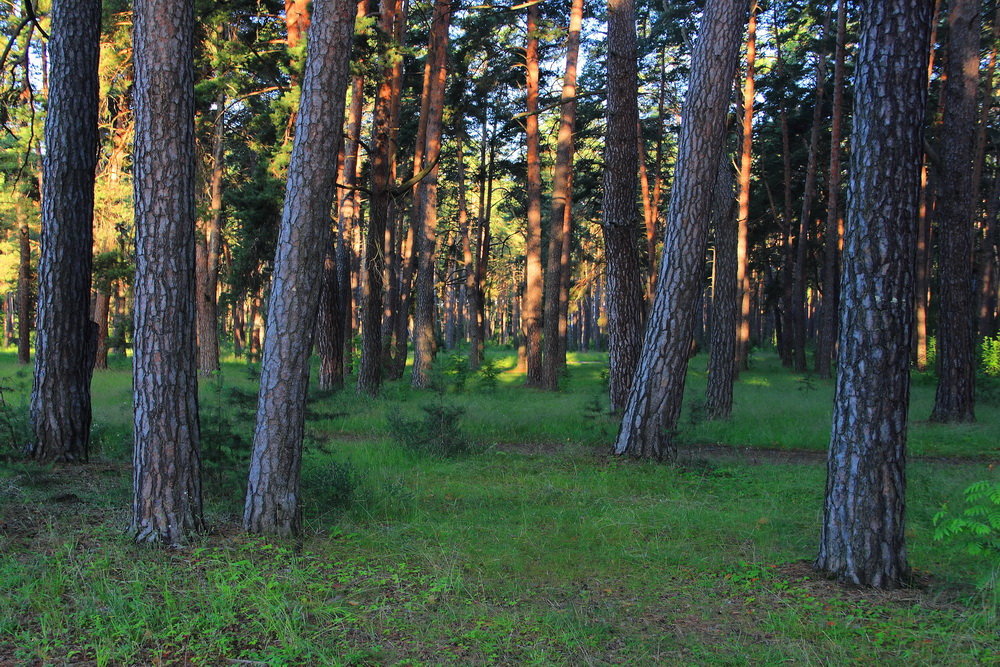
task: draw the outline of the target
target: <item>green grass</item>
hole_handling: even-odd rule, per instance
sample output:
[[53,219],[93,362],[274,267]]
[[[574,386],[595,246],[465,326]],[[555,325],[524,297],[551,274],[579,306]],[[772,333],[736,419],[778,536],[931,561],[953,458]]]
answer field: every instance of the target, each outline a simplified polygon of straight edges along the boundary
[[[922,456],[909,465],[908,547],[918,586],[890,593],[845,589],[817,577],[808,566],[817,545],[825,471],[819,455],[781,463],[776,456],[705,453],[697,443],[822,451],[828,438],[831,384],[794,377],[765,355],[739,381],[734,419],[718,424],[697,421],[697,408],[683,416],[681,465],[675,467],[622,461],[605,456],[614,428],[602,386],[603,354],[571,355],[564,391],[554,394],[523,389],[511,354],[490,353],[504,371],[493,391],[469,376],[464,391],[410,391],[405,382],[391,383],[379,399],[360,398],[351,390],[317,397],[311,404],[303,475],[304,533],[298,540],[270,541],[239,533],[244,453],[216,454],[205,478],[208,532],[183,549],[159,550],[135,546],[122,534],[129,510],[130,395],[127,359],[94,377],[96,461],[83,469],[12,461],[0,466],[0,664],[223,664],[235,660],[274,664],[740,664],[807,663],[976,664],[1000,657],[995,600],[974,585],[988,575],[989,566],[949,544],[933,542],[932,515],[973,481],[993,475],[1000,425],[996,406],[978,405],[979,423],[966,427],[912,425],[913,453]],[[419,416],[421,405],[439,400],[466,409],[461,425],[481,451],[455,459],[427,458],[408,452],[391,439],[387,415]],[[249,438],[254,378],[242,363],[228,362],[221,377],[203,381],[201,400],[204,432]],[[30,381],[6,354],[0,360],[6,402],[18,412]],[[913,391],[913,416],[923,420],[933,397],[933,384],[918,378]],[[698,357],[689,378],[689,403],[695,404],[704,387],[704,358]]]

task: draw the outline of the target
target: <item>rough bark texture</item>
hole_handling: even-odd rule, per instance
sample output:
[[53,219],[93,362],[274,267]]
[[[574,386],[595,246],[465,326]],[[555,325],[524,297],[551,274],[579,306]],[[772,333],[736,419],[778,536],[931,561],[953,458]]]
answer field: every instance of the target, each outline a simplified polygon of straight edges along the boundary
[[527,184],[526,249],[525,288],[521,309],[523,333],[525,338],[526,386],[539,388],[542,383],[542,342],[543,300],[541,186],[541,170],[539,150],[538,104],[539,84],[538,40],[538,4],[533,4],[528,8],[527,25],[526,66],[526,116],[525,121]]
[[435,260],[437,220],[437,194],[438,160],[440,156],[445,86],[447,75],[448,30],[451,14],[450,0],[435,0],[428,57],[432,60],[429,81],[428,109],[424,145],[424,164],[431,167],[427,176],[418,186],[420,193],[417,199],[421,218],[420,233],[416,235],[418,258],[414,300],[414,357],[412,371],[412,386],[422,388],[430,386],[430,374],[436,352],[435,329]]
[[50,46],[49,103],[45,127],[44,183],[35,368],[30,414],[36,440],[28,446],[30,455],[39,460],[80,461],[87,460],[91,419],[90,385],[96,348],[95,326],[90,319],[90,298],[94,188],[98,135],[97,126],[98,66],[101,6],[100,0],[57,0],[53,6]]
[[553,181],[550,231],[544,283],[544,322],[542,388],[554,391],[558,389],[559,382],[560,316],[561,264],[564,240],[564,226],[571,198],[571,185],[573,154],[573,134],[575,122],[577,68],[583,10],[583,0],[572,0],[567,45],[567,52],[561,100],[561,109],[557,141],[557,150]]
[[909,355],[912,320],[913,258],[926,88],[925,73],[930,6],[925,0],[867,0],[863,3],[856,73],[855,106],[841,298],[837,388],[829,453],[825,506],[817,568],[846,583],[887,588],[903,585],[908,575],[904,531],[905,485],[905,451],[909,386]]
[[633,0],[610,0],[608,7],[608,40],[607,78],[608,84],[607,127],[604,158],[602,227],[605,244],[609,338],[610,390],[611,409],[617,411],[624,408],[639,359],[643,318],[643,277],[640,269],[638,243],[641,237],[637,199],[639,152],[638,124],[639,120],[637,95],[638,85],[635,21]]
[[949,29],[948,76],[943,93],[945,97],[941,141],[941,170],[937,176],[938,194],[936,216],[939,224],[940,274],[940,300],[939,321],[947,325],[938,327],[938,384],[930,420],[938,422],[974,421],[975,343],[974,293],[972,286],[973,216],[972,183],[976,115],[976,94],[979,60],[979,0],[955,0],[950,6],[948,18]]
[[740,300],[737,339],[736,345],[737,371],[747,369],[749,364],[751,295],[749,275],[749,243],[748,230],[752,160],[752,143],[755,85],[757,2],[751,2],[750,16],[747,29],[747,47],[746,56],[747,66],[743,89],[742,141],[738,182],[737,252],[736,277]]
[[737,325],[740,302],[738,267],[738,238],[740,234],[740,225],[734,221],[734,210],[737,200],[734,196],[734,173],[729,159],[723,159],[720,164],[715,191],[712,215],[715,239],[714,276],[708,374],[705,401],[706,417],[710,419],[728,419],[731,415],[733,399],[733,384],[737,368]]
[[737,64],[742,32],[747,20],[749,0],[709,0],[706,5],[692,57],[691,73],[683,114],[675,182],[667,215],[665,240],[654,303],[649,315],[639,364],[614,448],[615,454],[654,459],[673,459],[676,452],[673,437],[680,411],[689,356],[714,189],[724,139],[726,110]]
[[821,308],[819,333],[815,360],[817,374],[824,378],[830,377],[835,347],[837,327],[838,294],[840,230],[841,147],[845,65],[846,25],[847,21],[846,0],[839,0],[837,15],[837,32],[832,105],[830,159],[827,186],[827,216],[824,234],[823,279],[823,299]]
[[319,296],[323,255],[329,240],[329,216],[335,194],[336,156],[342,128],[351,40],[354,25],[355,3],[351,0],[315,0],[302,90],[272,280],[256,422],[242,526],[249,532],[289,535],[298,531],[300,517],[298,491],[311,348]]
[[194,24],[193,0],[136,0],[134,16],[135,86],[135,120],[134,177],[136,232],[134,375],[134,429],[133,516],[130,532],[138,542],[184,543],[188,534],[202,527],[195,323],[194,246],[195,206],[193,42]]

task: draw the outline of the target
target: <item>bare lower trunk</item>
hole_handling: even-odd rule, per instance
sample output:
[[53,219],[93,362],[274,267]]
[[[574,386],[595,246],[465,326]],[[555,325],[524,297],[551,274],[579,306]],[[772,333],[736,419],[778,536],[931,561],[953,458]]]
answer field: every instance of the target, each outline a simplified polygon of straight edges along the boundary
[[715,188],[715,200],[713,204],[712,219],[715,232],[715,274],[712,305],[712,320],[710,336],[710,352],[705,403],[706,416],[710,419],[728,419],[731,415],[733,399],[733,384],[737,367],[737,322],[740,303],[739,282],[737,274],[739,225],[734,221],[734,207],[737,201],[734,195],[734,175],[729,161],[722,160]]
[[930,5],[924,0],[866,0],[862,5],[862,32],[857,56],[855,104],[842,281],[837,386],[829,454],[825,504],[817,568],[845,583],[893,589],[905,583],[909,575],[905,543],[905,453],[909,389],[909,355],[912,318],[913,257],[926,87],[925,71]]
[[939,422],[974,421],[975,353],[975,331],[972,266],[973,236],[973,188],[972,179],[980,39],[979,0],[955,0],[948,11],[949,37],[948,76],[943,93],[945,97],[941,142],[942,169],[938,179],[938,205],[936,213],[940,230],[940,321],[946,324],[938,329],[938,383],[931,420]]
[[751,7],[747,33],[747,67],[743,90],[742,140],[738,184],[738,197],[736,279],[739,292],[739,314],[736,347],[737,371],[749,368],[750,326],[750,309],[751,293],[749,275],[749,215],[752,157],[752,141],[755,87],[757,2],[753,1]]
[[279,233],[267,316],[268,320],[256,420],[242,525],[249,532],[286,536],[297,532],[300,524],[299,479],[311,348],[320,293],[323,254],[329,246],[329,214],[335,195],[336,157],[340,140],[356,6],[354,0],[328,0],[314,4],[301,101],[289,167],[286,195]]
[[526,386],[540,388],[542,381],[543,280],[541,252],[542,235],[541,203],[541,169],[539,153],[538,104],[539,73],[538,52],[538,4],[533,4],[528,8],[526,62],[526,82],[527,94],[525,126],[526,139],[527,199],[525,287],[522,305],[522,325],[525,341]]
[[52,18],[53,38],[48,44],[51,55],[49,110],[45,123],[45,143],[41,248],[38,272],[39,283],[36,358],[30,413],[35,438],[27,452],[36,460],[83,462],[88,458],[91,420],[91,385],[97,329],[90,319],[90,292],[92,263],[94,186],[98,138],[98,66],[101,5],[93,0],[65,0],[55,4]]

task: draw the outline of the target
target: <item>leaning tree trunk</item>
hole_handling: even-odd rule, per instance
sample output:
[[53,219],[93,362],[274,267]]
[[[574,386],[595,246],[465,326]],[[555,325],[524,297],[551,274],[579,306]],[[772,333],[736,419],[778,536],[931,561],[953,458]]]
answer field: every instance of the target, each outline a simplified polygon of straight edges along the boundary
[[734,221],[734,210],[737,200],[734,196],[734,174],[729,159],[723,159],[721,163],[715,186],[715,198],[711,217],[715,235],[715,264],[712,305],[708,374],[705,401],[706,416],[710,419],[727,419],[731,416],[733,399],[733,385],[738,365],[737,348],[738,341],[737,330],[739,307],[741,301],[739,292],[740,282],[737,271],[740,224]]
[[747,19],[750,0],[708,0],[692,55],[691,74],[683,114],[675,182],[667,215],[665,241],[654,303],[648,317],[641,357],[614,448],[615,454],[654,459],[673,459],[676,454],[674,434],[680,412],[693,332],[715,182],[724,140],[726,111],[737,64],[742,31]]
[[318,304],[323,255],[329,241],[329,216],[335,194],[336,156],[342,128],[355,9],[354,0],[316,0],[313,11],[300,106],[296,124],[284,206],[277,246],[269,305],[256,423],[243,520],[245,531],[290,536],[298,531],[300,519],[298,492],[311,347]]
[[194,247],[195,205],[193,40],[194,36],[193,0],[136,0],[134,13],[135,97],[135,142],[133,167],[135,196],[136,246],[134,369],[134,431],[133,514],[130,532],[137,541],[179,544],[202,525],[195,321]]
[[571,188],[573,145],[573,134],[575,122],[577,69],[583,10],[583,0],[572,0],[567,45],[566,63],[561,97],[560,114],[552,193],[552,208],[546,270],[544,280],[543,361],[541,380],[542,388],[553,391],[558,390],[560,338],[559,325],[560,315],[561,264],[564,240],[564,225],[571,196]]
[[913,261],[926,89],[925,73],[930,6],[925,0],[867,0],[863,3],[856,72],[854,121],[842,281],[837,382],[822,531],[816,567],[843,582],[889,589],[904,584],[908,575],[904,528],[905,492],[905,452],[909,390],[909,356],[913,309]]
[[948,77],[944,89],[944,116],[942,120],[941,149],[942,167],[938,176],[937,218],[939,223],[940,271],[940,302],[938,336],[938,382],[934,406],[930,419],[937,422],[974,422],[975,343],[974,292],[972,288],[973,217],[972,182],[975,142],[976,102],[980,41],[979,18],[980,0],[954,0],[949,9],[949,50],[947,62]]
[[610,394],[611,410],[618,411],[624,408],[639,359],[643,319],[643,277],[640,269],[638,243],[640,236],[637,202],[639,147],[638,81],[634,6],[632,0],[610,0],[608,7],[608,46],[607,69],[608,93],[605,153],[602,225],[607,265],[607,292],[609,339]]
[[81,461],[87,460],[91,420],[91,400],[90,385],[96,348],[96,328],[89,318],[93,233],[94,184],[98,141],[98,65],[101,9],[100,0],[61,0],[53,4],[48,115],[45,124],[45,144],[41,252],[39,261],[38,310],[34,383],[31,399],[31,417],[35,438],[28,452],[38,460]]

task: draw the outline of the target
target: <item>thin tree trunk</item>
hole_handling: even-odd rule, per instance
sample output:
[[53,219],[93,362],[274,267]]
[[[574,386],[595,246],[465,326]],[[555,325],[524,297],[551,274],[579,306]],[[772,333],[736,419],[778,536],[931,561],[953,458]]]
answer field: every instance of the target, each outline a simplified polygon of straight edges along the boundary
[[135,143],[133,165],[135,196],[136,246],[134,369],[134,421],[133,512],[130,533],[137,541],[179,545],[202,526],[202,508],[199,441],[194,263],[195,197],[193,42],[194,36],[194,0],[136,0],[134,12],[135,96]]
[[436,352],[435,327],[435,261],[437,218],[437,196],[438,158],[440,154],[448,51],[448,31],[451,15],[451,0],[435,0],[428,57],[432,62],[428,112],[424,145],[424,163],[431,166],[429,174],[416,186],[420,192],[417,201],[421,218],[420,233],[416,235],[418,257],[414,304],[414,357],[411,383],[416,389],[430,386],[430,373]]
[[746,56],[747,66],[743,89],[742,140],[738,181],[738,192],[736,280],[739,293],[739,312],[736,348],[736,371],[749,369],[750,328],[750,301],[751,291],[749,277],[749,242],[748,229],[752,160],[752,141],[755,91],[756,39],[757,15],[758,3],[754,0],[751,4],[747,33],[747,47]]
[[[923,158],[918,205],[918,218],[915,260],[916,264],[915,277],[915,333],[914,340],[916,368],[924,372],[927,367],[927,349],[928,333],[927,329],[928,309],[931,217],[929,203],[931,198],[929,178],[928,158],[925,153]],[[931,31],[929,42],[929,55],[926,75],[929,86],[933,75],[941,0],[935,0],[932,16]]]
[[[383,342],[382,329],[384,286],[384,263],[383,252],[386,230],[392,207],[392,157],[394,73],[394,63],[383,68],[377,91],[373,115],[371,149],[369,153],[370,167],[370,187],[368,225],[365,244],[363,275],[362,332],[362,350],[357,380],[358,391],[373,396],[377,394],[383,382]],[[379,26],[383,39],[390,41],[394,33],[395,11],[390,9],[396,3],[388,2],[383,5]]]
[[[638,242],[641,237],[636,197],[638,185],[637,167],[640,160],[638,128],[638,80],[634,5],[632,0],[608,0],[608,50],[607,69],[608,93],[602,217],[607,273],[609,339],[610,395],[611,410],[618,411],[624,408],[639,359],[643,320],[643,281],[640,269]],[[646,215],[647,229],[651,218]]]
[[816,372],[821,379],[830,377],[836,342],[839,283],[838,278],[841,215],[840,206],[842,125],[845,69],[846,31],[847,16],[846,5],[847,0],[839,0],[837,12],[837,36],[834,75],[831,125],[829,174],[827,184],[827,215],[824,236],[824,244],[821,319],[816,356]]
[[541,169],[539,153],[538,104],[539,81],[538,42],[538,4],[533,4],[528,8],[527,23],[526,69],[526,116],[525,120],[527,183],[527,204],[525,288],[522,304],[522,324],[525,340],[526,386],[538,388],[542,386],[542,343],[543,299],[541,190]]
[[19,251],[17,293],[18,345],[18,363],[24,365],[30,363],[31,345],[30,337],[33,317],[32,310],[31,288],[32,282],[30,237],[29,230],[29,215],[27,209],[27,197],[19,196],[15,205],[18,225],[18,245]]
[[50,84],[45,132],[44,181],[36,346],[36,360],[30,412],[35,437],[27,452],[36,460],[82,462],[88,459],[91,421],[91,382],[96,342],[96,328],[90,317],[90,292],[92,263],[94,190],[98,137],[98,67],[101,8],[99,0],[62,0],[53,5],[52,24]]
[[557,141],[557,150],[553,182],[549,243],[544,283],[544,299],[542,388],[553,391],[558,390],[560,367],[560,294],[562,283],[562,262],[564,239],[564,228],[572,195],[571,188],[573,144],[573,134],[575,123],[577,69],[583,10],[583,0],[572,0],[567,45],[567,52],[561,99],[561,110]]
[[667,228],[655,299],[647,320],[646,333],[639,364],[614,448],[615,454],[654,459],[673,459],[676,454],[674,434],[680,412],[694,326],[695,307],[697,303],[715,182],[724,141],[725,119],[733,79],[737,66],[742,33],[748,16],[749,0],[707,0],[692,57],[691,73],[681,129],[676,177],[667,216]]
[[197,314],[198,367],[201,374],[209,374],[219,370],[218,307],[217,298],[223,207],[224,148],[226,95],[223,91],[217,98],[218,115],[213,140],[209,192],[209,209],[201,228],[201,238],[197,239],[196,257],[198,261]]
[[[813,114],[801,211],[798,224],[792,307],[793,360],[795,370],[804,373],[807,369],[805,346],[807,339],[807,302],[806,267],[808,256],[809,229],[811,221],[813,202],[815,198],[818,167],[820,130],[822,123],[825,91],[826,53],[817,51],[815,76],[816,82]],[[827,14],[823,29],[824,36],[829,32],[829,12]]]
[[975,354],[975,330],[972,263],[973,241],[973,166],[980,37],[979,0],[953,0],[949,9],[948,79],[943,92],[945,97],[941,141],[941,172],[938,177],[938,204],[936,214],[939,222],[940,274],[940,308],[939,321],[946,324],[938,329],[938,382],[934,406],[930,419],[937,422],[959,422],[974,421]]
[[294,534],[299,530],[300,514],[298,491],[311,349],[318,303],[323,254],[329,243],[329,214],[335,195],[336,163],[329,158],[337,154],[342,129],[349,62],[356,7],[355,0],[315,0],[300,105],[288,175],[288,182],[274,265],[256,421],[242,526],[249,532],[282,535]]
[[106,370],[108,367],[108,333],[110,309],[110,294],[104,291],[97,291],[95,297],[94,320],[97,325],[95,348],[95,352],[94,369]]
[[926,0],[866,0],[862,5],[861,32],[855,77],[855,102],[842,283],[836,396],[827,468],[828,472],[820,546],[816,567],[841,581],[855,585],[894,588],[904,584],[909,575],[905,543],[905,452],[909,391],[909,355],[913,308],[913,257],[926,90],[927,41],[931,6]]
[[[706,417],[710,419],[727,419],[731,416],[733,399],[733,385],[737,368],[737,322],[741,302],[739,277],[737,272],[740,225],[733,219],[738,199],[734,197],[735,175],[727,155],[720,163],[715,189],[715,197],[711,216],[715,238],[714,273],[708,373],[705,401]],[[751,23],[754,8],[751,8]]]

